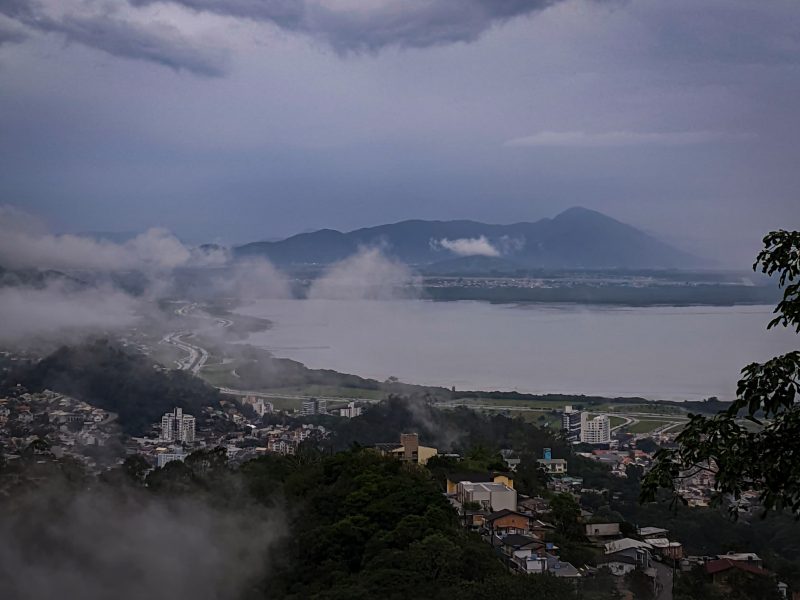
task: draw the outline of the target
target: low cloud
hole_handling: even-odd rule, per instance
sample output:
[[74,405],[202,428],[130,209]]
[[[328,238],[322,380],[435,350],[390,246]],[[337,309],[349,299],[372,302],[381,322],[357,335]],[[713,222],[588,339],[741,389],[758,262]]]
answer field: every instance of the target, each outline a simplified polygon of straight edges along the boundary
[[497,257],[501,256],[501,251],[497,248],[484,236],[480,236],[476,238],[463,238],[451,240],[446,238],[432,242],[432,246],[436,248],[443,248],[450,251],[459,256],[478,256]]
[[0,20],[0,46],[6,44],[19,43],[25,40],[27,36],[21,29],[3,20]]
[[[176,3],[194,10],[270,23],[282,29],[307,35],[326,43],[339,52],[374,52],[388,46],[419,48],[473,41],[493,26],[514,18],[539,11],[555,4],[560,0],[404,0],[400,2],[393,0],[338,0],[334,2],[321,0],[172,0]],[[136,6],[150,5],[162,0],[129,0]]]
[[614,147],[651,145],[660,146],[678,146],[704,144],[728,141],[742,141],[752,138],[747,134],[742,134],[708,131],[658,132],[643,132],[619,131],[596,133],[580,131],[572,131],[558,132],[546,131],[529,136],[511,139],[505,142],[503,146],[512,147],[562,147],[585,148]]
[[9,206],[0,206],[0,266],[11,269],[25,269],[29,268],[79,270],[83,269],[107,271],[139,269],[145,271],[169,270],[181,266],[206,266],[220,263],[224,258],[224,251],[213,249],[209,250],[188,248],[166,229],[153,228],[124,243],[117,243],[80,236],[51,234],[31,215]]
[[189,499],[168,499],[129,492],[124,495],[96,489],[75,495],[59,490],[41,490],[17,501],[17,509],[5,511],[0,520],[0,597],[30,600],[61,598],[138,600],[144,598],[191,598],[195,600],[235,600],[269,572],[270,552],[285,533],[280,511],[257,506],[241,507],[236,512],[211,507],[200,501]]
[[51,341],[55,340],[66,341],[76,339],[91,334],[118,330],[136,323],[138,303],[134,298],[116,290],[100,288],[70,289],[64,283],[52,283],[41,288],[25,287],[0,287],[0,343],[31,345],[44,340]]
[[230,268],[219,274],[212,282],[212,290],[215,295],[235,298],[244,302],[263,299],[287,299],[292,297],[290,285],[285,275],[265,259],[253,259],[249,260],[238,261]]
[[469,238],[430,240],[430,246],[435,250],[447,250],[459,256],[478,256],[497,257],[509,255],[519,251],[526,245],[524,237],[514,238],[507,236],[503,236],[494,240],[489,240],[484,234],[474,238]]
[[331,266],[321,277],[314,281],[308,292],[308,298],[313,300],[322,299],[345,300],[387,300],[417,296],[419,280],[405,264],[387,258],[379,248],[364,248],[354,255]]

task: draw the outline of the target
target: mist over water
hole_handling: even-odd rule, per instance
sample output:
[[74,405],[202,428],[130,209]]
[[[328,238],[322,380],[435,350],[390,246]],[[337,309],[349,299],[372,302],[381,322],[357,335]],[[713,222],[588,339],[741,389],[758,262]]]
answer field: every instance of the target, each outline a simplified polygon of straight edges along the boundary
[[274,320],[273,329],[252,335],[247,341],[272,351],[276,356],[296,359],[313,368],[328,368],[381,380],[395,375],[405,382],[480,390],[514,390],[531,393],[572,393],[677,400],[716,396],[726,400],[734,395],[740,369],[750,362],[761,361],[793,349],[797,336],[782,329],[766,331],[772,306],[623,308],[527,305],[515,306],[463,301],[442,303],[422,300],[371,301],[367,300],[269,300],[250,305],[239,312]]

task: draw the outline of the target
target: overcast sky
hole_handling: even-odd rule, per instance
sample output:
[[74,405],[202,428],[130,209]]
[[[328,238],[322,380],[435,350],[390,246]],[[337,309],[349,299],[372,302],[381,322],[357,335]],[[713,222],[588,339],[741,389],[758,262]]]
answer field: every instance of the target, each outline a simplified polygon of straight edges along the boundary
[[141,231],[153,226],[168,227],[184,240],[235,242],[274,238],[325,226],[343,230],[411,218],[436,219],[466,218],[501,223],[534,220],[580,204],[642,227],[688,250],[745,264],[768,228],[800,228],[800,5],[794,0],[182,0],[167,3],[148,0],[0,0],[0,201],[41,216],[57,231]]

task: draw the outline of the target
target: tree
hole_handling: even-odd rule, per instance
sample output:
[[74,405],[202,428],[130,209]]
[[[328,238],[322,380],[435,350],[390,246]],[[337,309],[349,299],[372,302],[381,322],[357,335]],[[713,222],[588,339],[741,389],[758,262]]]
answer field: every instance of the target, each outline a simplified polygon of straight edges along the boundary
[[[757,490],[760,494],[760,500],[766,511],[788,509],[800,516],[800,404],[797,400],[800,389],[800,351],[793,351],[761,363],[753,363],[743,368],[736,399],[729,408],[711,417],[691,414],[689,423],[676,439],[678,448],[670,450],[660,450],[655,457],[654,466],[644,479],[640,499],[644,501],[655,500],[661,487],[675,492],[676,482],[704,470],[715,473],[715,500],[718,504],[725,497],[732,498],[731,511],[736,516],[736,502],[746,490]],[[780,230],[764,236],[764,246],[752,268],[770,276],[777,275],[779,288],[783,289],[783,297],[774,310],[775,317],[768,323],[768,329],[780,326],[794,329],[800,334],[800,232]],[[673,500],[681,500],[680,496],[674,495]]]
[[562,493],[554,496],[549,505],[552,520],[558,533],[569,539],[579,541],[583,541],[583,530],[580,522],[581,512],[580,507],[571,494],[567,493]]

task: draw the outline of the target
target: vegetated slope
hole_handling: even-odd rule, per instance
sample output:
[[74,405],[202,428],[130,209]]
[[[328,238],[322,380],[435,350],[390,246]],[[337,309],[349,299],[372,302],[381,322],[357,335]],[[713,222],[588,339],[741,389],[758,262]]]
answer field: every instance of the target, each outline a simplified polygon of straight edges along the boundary
[[[580,269],[615,268],[688,268],[702,265],[699,259],[672,247],[635,228],[595,211],[582,208],[572,208],[551,219],[505,225],[494,225],[465,220],[447,221],[431,221],[413,220],[361,229],[346,233],[328,229],[297,235],[281,241],[252,243],[236,248],[233,253],[238,257],[263,256],[280,265],[325,264],[337,261],[356,252],[362,247],[380,246],[387,254],[410,264],[429,265],[463,256],[482,256],[498,260],[486,261],[488,266],[504,269],[529,268],[576,268]],[[481,239],[485,237],[485,245],[471,249],[462,246],[457,254],[444,241]]]
[[141,435],[147,432],[151,424],[159,422],[164,413],[178,407],[197,417],[204,406],[219,406],[219,392],[200,379],[179,371],[163,371],[154,369],[152,362],[145,357],[128,353],[103,339],[78,346],[64,346],[16,376],[17,381],[31,391],[50,389],[79,399],[98,407],[118,414],[118,421],[123,431],[132,435]]

